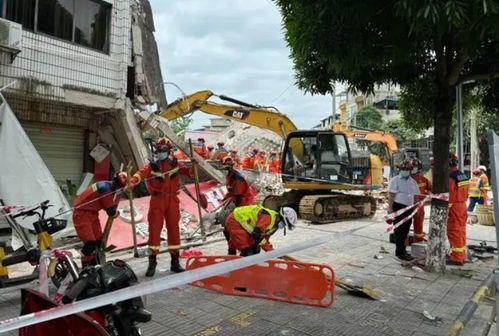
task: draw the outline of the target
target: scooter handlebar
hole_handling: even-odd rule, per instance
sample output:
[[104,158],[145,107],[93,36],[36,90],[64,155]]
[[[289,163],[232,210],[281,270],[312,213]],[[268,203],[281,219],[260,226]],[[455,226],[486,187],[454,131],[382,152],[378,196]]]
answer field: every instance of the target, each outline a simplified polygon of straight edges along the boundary
[[7,257],[2,260],[2,265],[4,266],[8,266],[28,261],[28,252],[24,252],[20,253],[13,255]]

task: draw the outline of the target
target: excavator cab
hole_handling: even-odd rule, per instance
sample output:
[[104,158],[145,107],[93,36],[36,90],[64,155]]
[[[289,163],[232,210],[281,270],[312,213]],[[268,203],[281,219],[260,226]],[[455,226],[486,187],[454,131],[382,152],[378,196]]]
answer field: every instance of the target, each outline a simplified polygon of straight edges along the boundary
[[352,183],[350,167],[351,157],[347,139],[344,134],[330,131],[310,131],[298,131],[290,132],[287,137],[284,148],[281,168],[283,173],[282,178],[284,183],[298,183],[304,187],[310,188],[310,184],[325,183],[327,188],[331,188],[331,184],[344,183]]

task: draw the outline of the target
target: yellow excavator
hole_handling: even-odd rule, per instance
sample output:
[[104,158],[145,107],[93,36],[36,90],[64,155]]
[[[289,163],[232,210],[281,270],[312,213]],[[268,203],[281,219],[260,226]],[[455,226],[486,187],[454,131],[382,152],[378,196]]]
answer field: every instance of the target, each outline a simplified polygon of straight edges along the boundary
[[[359,158],[353,157],[349,146],[348,138],[363,138],[361,140],[383,142],[391,155],[396,148],[395,138],[388,134],[374,131],[358,130],[348,130],[340,124],[336,124],[330,129],[299,130],[289,118],[275,108],[250,104],[206,90],[182,97],[171,103],[159,115],[169,120],[185,116],[198,110],[210,114],[270,130],[281,136],[284,141],[281,174],[284,187],[290,190],[281,195],[270,195],[260,200],[264,206],[275,209],[284,205],[293,207],[298,211],[301,218],[317,223],[327,223],[344,219],[371,216],[375,214],[376,202],[373,197],[366,195],[357,195],[345,192],[370,190],[382,185],[381,159],[371,155],[367,162],[359,163]],[[208,100],[212,97],[217,97],[222,100],[230,102],[236,105],[218,103]],[[367,174],[370,174],[371,185],[365,184]]]

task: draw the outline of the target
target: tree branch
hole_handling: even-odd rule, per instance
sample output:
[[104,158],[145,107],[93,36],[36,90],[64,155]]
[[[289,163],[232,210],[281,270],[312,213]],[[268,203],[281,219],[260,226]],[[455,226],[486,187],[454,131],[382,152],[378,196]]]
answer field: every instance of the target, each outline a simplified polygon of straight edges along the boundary
[[497,78],[499,77],[499,71],[495,72],[478,74],[473,74],[459,77],[457,83],[459,84],[470,81],[474,81],[487,80]]

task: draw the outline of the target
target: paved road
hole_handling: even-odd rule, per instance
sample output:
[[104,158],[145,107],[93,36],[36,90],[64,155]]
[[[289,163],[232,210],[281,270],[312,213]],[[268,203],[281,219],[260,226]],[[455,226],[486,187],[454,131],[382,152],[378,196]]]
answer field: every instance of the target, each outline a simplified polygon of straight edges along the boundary
[[[495,261],[469,263],[463,267],[474,274],[470,279],[449,272],[444,275],[431,274],[402,267],[393,254],[394,249],[384,232],[385,225],[380,218],[375,218],[324,225],[312,225],[304,223],[285,237],[280,233],[273,239],[274,247],[278,247],[336,232],[346,232],[355,228],[361,228],[328,244],[309,249],[296,254],[299,259],[312,262],[327,263],[334,268],[337,276],[358,283],[368,283],[376,288],[381,297],[380,301],[373,301],[348,295],[339,288],[336,293],[335,303],[330,307],[322,308],[257,299],[222,295],[186,285],[146,297],[147,308],[153,312],[153,321],[142,327],[144,335],[311,335],[367,335],[371,336],[410,335],[415,336],[444,335],[446,330],[475,289],[495,266]],[[19,291],[11,288],[0,291],[0,318],[14,317],[19,311]],[[493,306],[482,304],[463,335],[480,335]],[[469,242],[494,239],[494,227],[468,226]],[[122,258],[130,258],[130,262],[142,281],[147,281],[143,276],[147,264],[146,259],[133,259],[130,254],[121,254]],[[224,253],[226,249],[225,243],[215,243],[201,248],[206,255]],[[169,257],[164,254],[159,257],[160,269],[156,277],[168,275]],[[431,321],[424,317],[423,310],[439,318],[440,322]],[[392,254],[379,254],[382,246]],[[375,259],[373,255],[381,255],[382,259]]]

